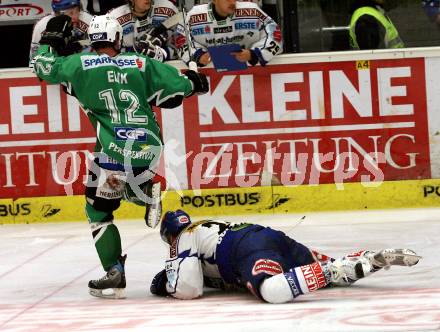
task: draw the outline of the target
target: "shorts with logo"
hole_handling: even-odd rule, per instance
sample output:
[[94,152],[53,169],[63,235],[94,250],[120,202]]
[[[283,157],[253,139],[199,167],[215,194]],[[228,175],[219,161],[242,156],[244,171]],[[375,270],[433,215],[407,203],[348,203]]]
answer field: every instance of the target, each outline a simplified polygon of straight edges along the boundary
[[[291,269],[300,266],[310,264],[316,262],[310,250],[302,244],[295,241],[282,232],[258,225],[252,225],[236,232],[229,230],[222,240],[223,246],[228,246],[230,250],[220,250],[222,245],[218,246],[216,259],[220,272],[227,283],[233,283],[238,285],[247,287],[255,296],[261,298],[259,288],[263,280],[277,274],[287,272]],[[229,264],[224,261],[229,260]],[[223,263],[228,266],[225,268]]]
[[97,211],[111,212],[115,210],[119,207],[122,198],[139,205],[145,205],[145,201],[142,197],[143,189],[149,179],[151,180],[153,173],[148,170],[148,168],[132,167],[128,169],[103,153],[100,153],[91,165],[88,171],[88,179],[85,193],[88,201]]

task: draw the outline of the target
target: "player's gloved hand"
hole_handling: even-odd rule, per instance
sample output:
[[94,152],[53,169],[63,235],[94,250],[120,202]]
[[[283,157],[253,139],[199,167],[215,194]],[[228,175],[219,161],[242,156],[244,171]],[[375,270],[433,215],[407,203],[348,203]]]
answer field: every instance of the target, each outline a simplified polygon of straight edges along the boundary
[[156,46],[163,47],[165,44],[166,46],[166,38],[163,38],[163,36],[153,36],[149,34],[146,34],[140,38],[138,42],[138,43],[142,43],[151,44]]
[[162,296],[167,296],[168,294],[167,290],[166,289],[167,277],[165,269],[163,269],[163,270],[156,274],[156,275],[153,279],[150,288],[150,292],[155,295]]
[[43,33],[39,44],[49,45],[59,53],[63,51],[70,42],[72,38],[72,34],[73,28],[72,21],[70,17],[66,15],[59,15],[61,16],[56,16],[50,19],[47,24],[46,29]]
[[165,47],[167,42],[168,37],[166,28],[162,25],[158,25],[160,26],[151,29],[146,32],[143,36],[139,38],[139,42],[144,41],[144,42],[148,41],[154,45],[161,47]]
[[156,36],[161,35],[167,37],[167,31],[168,31],[166,27],[161,23],[159,25],[153,28],[150,34],[153,36]]
[[67,44],[64,48],[58,51],[58,54],[62,56],[67,56],[75,53],[79,53],[83,50],[83,46],[77,41],[71,41],[67,43]]
[[151,58],[159,61],[162,62],[166,59],[167,55],[165,50],[159,46],[154,44],[153,43],[152,41],[148,40],[142,40],[137,43],[136,48],[137,53],[139,53]]
[[207,93],[209,90],[209,84],[205,74],[199,73],[198,73],[192,70],[189,70],[183,73],[186,75],[188,79],[192,82],[193,87],[193,91],[191,95],[195,94],[199,95]]

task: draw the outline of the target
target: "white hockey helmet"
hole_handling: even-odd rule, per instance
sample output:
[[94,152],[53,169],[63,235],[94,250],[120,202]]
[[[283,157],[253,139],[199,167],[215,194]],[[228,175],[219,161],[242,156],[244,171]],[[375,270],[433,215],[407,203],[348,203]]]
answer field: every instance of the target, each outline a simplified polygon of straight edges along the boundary
[[110,42],[112,43],[117,42],[120,48],[123,36],[123,30],[121,26],[117,20],[107,15],[100,15],[98,16],[94,16],[91,21],[88,30],[88,36],[91,44],[98,42]]

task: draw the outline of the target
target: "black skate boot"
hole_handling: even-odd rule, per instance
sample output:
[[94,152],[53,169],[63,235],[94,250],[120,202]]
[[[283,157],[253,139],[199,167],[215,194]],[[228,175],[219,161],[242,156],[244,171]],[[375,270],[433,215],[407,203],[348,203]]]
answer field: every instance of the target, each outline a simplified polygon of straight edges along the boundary
[[145,220],[148,227],[155,228],[159,224],[161,216],[162,211],[161,194],[161,186],[160,182],[156,182],[148,181],[145,188],[146,197],[146,201],[145,203],[146,207]]
[[117,264],[110,268],[106,275],[99,279],[95,280],[90,280],[88,285],[90,294],[97,297],[117,299],[125,298],[124,291],[126,286],[125,269],[125,262],[127,255],[119,257]]

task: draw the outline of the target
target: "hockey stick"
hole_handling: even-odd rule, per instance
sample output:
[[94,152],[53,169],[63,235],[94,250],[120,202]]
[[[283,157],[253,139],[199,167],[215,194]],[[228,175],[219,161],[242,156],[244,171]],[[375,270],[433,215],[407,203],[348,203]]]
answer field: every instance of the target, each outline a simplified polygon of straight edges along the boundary
[[198,72],[198,70],[196,62],[192,60],[191,48],[192,42],[190,30],[188,26],[186,21],[187,15],[185,5],[185,1],[183,0],[180,3],[180,5],[181,15],[183,20],[183,24],[182,24],[185,34],[188,51],[189,56],[189,60],[190,60],[188,64],[189,69]]

